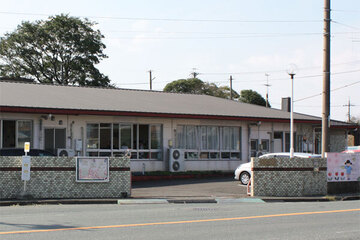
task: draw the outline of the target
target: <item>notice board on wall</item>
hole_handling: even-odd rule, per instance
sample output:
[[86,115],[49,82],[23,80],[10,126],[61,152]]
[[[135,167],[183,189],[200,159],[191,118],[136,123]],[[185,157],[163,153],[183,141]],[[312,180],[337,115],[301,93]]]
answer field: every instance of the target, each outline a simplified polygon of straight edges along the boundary
[[76,160],[76,181],[79,182],[108,182],[109,180],[109,158],[107,157],[77,157]]
[[360,181],[360,153],[327,153],[327,182],[334,182],[355,181]]

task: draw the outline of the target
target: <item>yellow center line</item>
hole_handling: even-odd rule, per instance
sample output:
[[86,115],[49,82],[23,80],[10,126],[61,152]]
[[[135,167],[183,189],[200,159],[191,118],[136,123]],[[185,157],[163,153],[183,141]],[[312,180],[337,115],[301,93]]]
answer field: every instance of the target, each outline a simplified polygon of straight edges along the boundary
[[271,215],[253,216],[242,217],[226,218],[213,219],[191,220],[182,221],[160,222],[147,223],[131,224],[116,225],[102,226],[83,227],[69,228],[47,229],[32,230],[18,231],[4,232],[0,232],[0,235],[16,234],[25,233],[38,233],[49,232],[64,231],[79,230],[102,229],[116,228],[135,227],[145,226],[166,225],[176,224],[195,223],[213,222],[224,221],[242,220],[251,219],[269,218],[278,217],[293,216],[306,215],[323,214],[332,213],[336,213],[351,212],[360,211],[360,209],[346,209],[344,210],[321,211],[313,212],[301,212],[297,213],[275,214]]

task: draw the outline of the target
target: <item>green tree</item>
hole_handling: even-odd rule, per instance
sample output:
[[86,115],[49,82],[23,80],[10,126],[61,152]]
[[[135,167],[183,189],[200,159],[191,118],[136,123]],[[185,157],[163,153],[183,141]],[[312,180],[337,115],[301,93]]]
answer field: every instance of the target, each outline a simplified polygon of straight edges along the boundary
[[183,93],[202,94],[203,92],[203,90],[204,82],[197,78],[190,78],[188,79],[182,79],[176,80],[172,82],[167,84],[163,90],[163,91],[168,92],[179,93]]
[[101,73],[95,66],[103,59],[108,57],[102,52],[106,47],[101,41],[104,36],[97,30],[92,29],[95,23],[66,15],[58,15],[45,20],[37,21],[33,23],[29,22],[23,22],[14,32],[5,34],[0,40],[0,74],[2,77],[17,78],[29,78],[41,83],[46,83],[66,85],[80,85],[103,86],[109,86],[110,82],[109,78]]
[[[254,104],[262,106],[266,106],[266,101],[260,94],[255,91],[251,90],[243,90],[240,92],[240,96],[239,101],[246,103]],[[271,103],[268,103],[269,107],[271,107],[270,104]]]
[[[164,91],[166,92],[183,93],[202,94],[209,95],[222,98],[230,99],[230,88],[225,86],[219,88],[216,84],[212,83],[204,82],[201,80],[197,78],[190,78],[188,79],[184,79],[176,80],[172,82],[167,84],[163,90]],[[233,89],[232,93],[233,99],[237,99],[240,95],[235,91]]]

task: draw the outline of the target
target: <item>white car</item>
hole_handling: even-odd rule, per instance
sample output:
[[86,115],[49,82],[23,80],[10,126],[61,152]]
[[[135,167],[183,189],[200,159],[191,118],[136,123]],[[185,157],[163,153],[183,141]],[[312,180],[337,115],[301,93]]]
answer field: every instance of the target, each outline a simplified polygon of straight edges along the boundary
[[[241,184],[246,185],[249,183],[251,176],[251,162],[247,162],[249,163],[244,163],[238,166],[234,173],[234,178],[235,180],[239,180]],[[290,153],[288,152],[282,152],[280,153],[271,153],[265,154],[259,157],[260,158],[280,157],[290,157]],[[294,153],[295,158],[296,157],[305,158],[321,158],[321,155],[317,155],[305,153]]]
[[246,185],[247,185],[250,180],[251,176],[251,162],[247,162],[249,163],[244,163],[238,166],[238,167],[235,171],[235,179],[240,181],[241,184]]

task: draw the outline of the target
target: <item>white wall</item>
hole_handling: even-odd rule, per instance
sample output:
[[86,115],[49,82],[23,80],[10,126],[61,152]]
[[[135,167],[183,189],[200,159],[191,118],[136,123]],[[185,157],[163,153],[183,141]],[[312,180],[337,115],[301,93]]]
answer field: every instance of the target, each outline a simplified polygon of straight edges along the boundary
[[[176,143],[175,134],[176,125],[194,125],[233,126],[242,128],[241,160],[211,161],[202,160],[196,161],[186,161],[186,166],[187,170],[215,170],[232,171],[241,163],[249,161],[249,142],[248,138],[249,130],[249,122],[237,121],[213,120],[201,119],[179,119],[140,117],[106,116],[101,116],[83,115],[79,116],[73,115],[56,115],[54,120],[46,120],[41,118],[46,114],[27,114],[5,113],[0,113],[0,119],[26,119],[33,120],[33,148],[44,148],[44,129],[49,127],[54,128],[66,128],[67,139],[66,143],[68,148],[74,149],[74,143],[75,139],[83,139],[83,148],[85,151],[86,135],[86,123],[110,123],[155,124],[162,124],[163,128],[163,161],[135,160],[131,160],[131,167],[132,171],[143,171],[144,167],[146,171],[163,171],[168,169],[168,151],[170,141],[174,147]],[[288,123],[274,123],[262,122],[260,126],[250,126],[251,130],[250,139],[267,139],[271,140],[271,133],[274,131],[288,132],[290,128]]]

